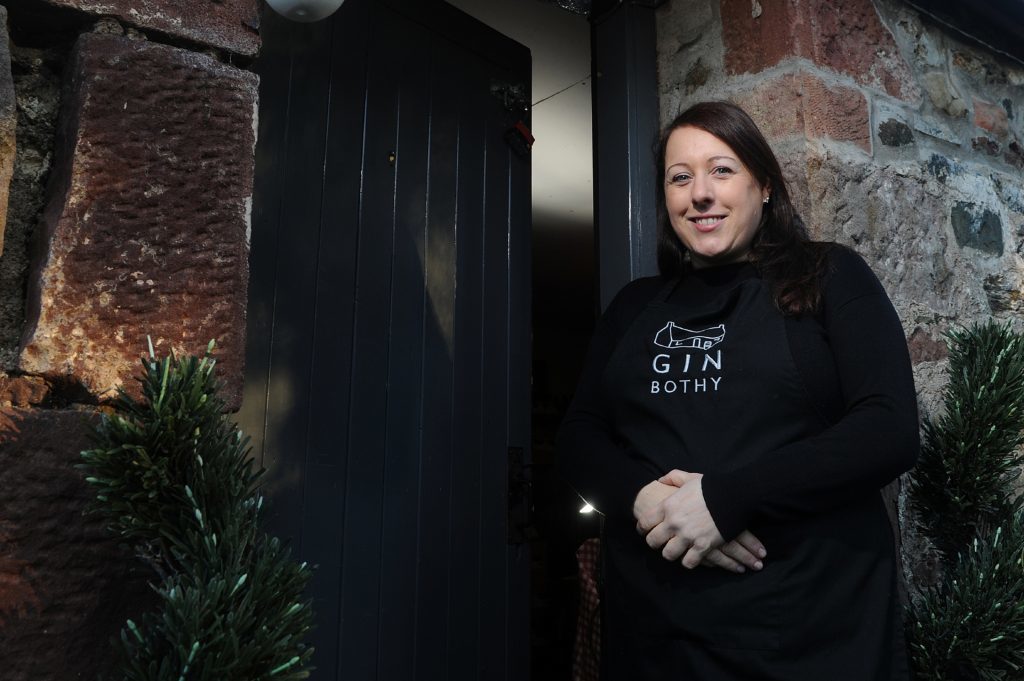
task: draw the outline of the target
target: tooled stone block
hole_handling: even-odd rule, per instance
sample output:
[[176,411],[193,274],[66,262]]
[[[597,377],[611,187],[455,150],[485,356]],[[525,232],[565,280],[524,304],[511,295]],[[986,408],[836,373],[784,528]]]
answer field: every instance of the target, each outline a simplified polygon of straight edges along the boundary
[[20,350],[19,370],[65,383],[76,382],[101,400],[111,398],[119,386],[135,391],[140,360],[150,335],[157,352],[201,353],[210,339],[217,339],[220,376],[226,383],[225,397],[232,408],[239,405],[243,366],[249,220],[252,188],[258,77],[196,53],[111,35],[83,34],[73,52],[47,207],[40,230],[28,295],[26,329]]

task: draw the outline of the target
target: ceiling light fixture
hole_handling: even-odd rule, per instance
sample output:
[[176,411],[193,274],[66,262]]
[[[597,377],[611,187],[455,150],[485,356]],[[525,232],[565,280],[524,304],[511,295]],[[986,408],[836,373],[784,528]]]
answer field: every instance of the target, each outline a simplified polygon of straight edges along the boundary
[[314,22],[327,18],[341,6],[344,0],[266,0],[268,5],[278,13],[289,19],[300,22]]

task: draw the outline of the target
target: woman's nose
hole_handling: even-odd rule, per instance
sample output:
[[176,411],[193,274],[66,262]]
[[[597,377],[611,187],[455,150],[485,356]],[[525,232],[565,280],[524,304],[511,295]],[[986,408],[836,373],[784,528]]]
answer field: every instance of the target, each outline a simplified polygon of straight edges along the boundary
[[692,189],[691,196],[693,203],[698,205],[707,204],[713,201],[713,189],[709,180],[704,174],[697,173],[694,178],[691,185]]

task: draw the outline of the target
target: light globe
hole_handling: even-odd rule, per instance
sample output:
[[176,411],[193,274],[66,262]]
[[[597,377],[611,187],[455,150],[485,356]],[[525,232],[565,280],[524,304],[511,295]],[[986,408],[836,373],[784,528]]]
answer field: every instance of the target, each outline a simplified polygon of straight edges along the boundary
[[335,12],[345,0],[267,0],[267,4],[278,13],[291,20],[302,22],[313,22],[326,18]]

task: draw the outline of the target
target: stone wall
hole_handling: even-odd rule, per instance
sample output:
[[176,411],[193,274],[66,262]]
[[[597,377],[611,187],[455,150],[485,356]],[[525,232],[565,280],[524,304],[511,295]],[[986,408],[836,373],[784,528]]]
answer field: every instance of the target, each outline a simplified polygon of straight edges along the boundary
[[128,616],[138,616],[147,606],[146,574],[85,511],[91,492],[74,466],[87,442],[88,427],[119,389],[136,391],[135,377],[150,336],[157,352],[201,353],[213,337],[226,399],[236,408],[241,397],[249,232],[258,85],[256,75],[232,63],[247,63],[259,47],[256,1],[99,3],[82,0],[29,0],[11,5],[0,24],[0,356],[0,650],[0,675],[6,681],[92,678],[109,663],[109,642]]
[[[850,244],[868,260],[891,296],[905,326],[923,413],[935,413],[944,377],[946,351],[941,335],[951,327],[989,318],[1018,320],[1022,307],[1024,224],[1024,89],[1024,65],[966,42],[964,38],[930,22],[900,0],[673,0],[658,11],[659,88],[663,123],[694,101],[728,98],[744,107],[761,127],[779,155],[797,203],[815,238]],[[905,556],[924,553],[904,522]],[[907,566],[920,579],[929,579],[929,565],[912,559]]]

